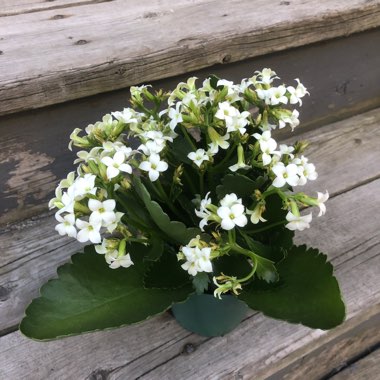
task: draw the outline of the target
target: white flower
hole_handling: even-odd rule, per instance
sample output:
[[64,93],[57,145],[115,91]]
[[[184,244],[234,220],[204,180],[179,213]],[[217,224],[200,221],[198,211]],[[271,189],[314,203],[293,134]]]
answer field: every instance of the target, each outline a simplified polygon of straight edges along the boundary
[[297,166],[294,164],[290,164],[286,166],[281,162],[277,162],[273,167],[272,169],[273,173],[277,176],[273,182],[273,186],[279,188],[283,187],[287,182],[290,186],[294,186],[298,185],[299,179]]
[[58,213],[55,215],[57,222],[61,222],[55,226],[55,230],[62,236],[64,235],[68,235],[70,237],[76,238],[77,234],[77,231],[75,227],[75,215],[73,214],[68,214],[63,217],[59,214]]
[[125,254],[127,255],[119,255],[116,257],[109,255],[107,255],[108,260],[110,263],[110,265],[109,265],[111,269],[116,269],[120,267],[128,268],[129,267],[134,264],[130,256],[130,254]]
[[96,244],[100,243],[102,239],[101,238],[100,232],[101,224],[94,224],[94,225],[88,222],[78,219],[76,220],[76,225],[80,230],[77,235],[77,240],[82,243],[89,241],[94,244]]
[[211,142],[209,145],[210,148],[209,151],[210,154],[214,154],[218,153],[219,149],[219,147],[222,149],[227,149],[230,145],[228,141],[229,137],[231,136],[227,133],[223,136],[222,136],[212,127],[208,127],[208,134],[211,140]]
[[181,250],[185,257],[187,261],[180,266],[185,270],[191,275],[194,276],[199,272],[212,272],[212,265],[210,259],[211,252],[211,248],[207,247],[201,248],[195,247],[184,246]]
[[83,176],[84,177],[79,177],[77,178],[72,186],[73,186],[74,195],[76,199],[82,197],[87,194],[95,194],[97,189],[95,186],[95,182],[96,176],[88,173]]
[[60,214],[64,212],[73,213],[74,213],[75,196],[74,189],[74,185],[73,185],[68,188],[66,192],[63,193],[61,198],[60,201],[62,205],[61,209],[56,214]]
[[273,105],[277,105],[281,103],[286,104],[288,103],[288,99],[285,94],[286,94],[286,87],[282,85],[278,87],[272,87],[269,91],[269,95],[268,93],[270,103],[268,104]]
[[164,172],[168,169],[168,165],[165,161],[161,161],[160,155],[156,154],[151,154],[151,155],[147,157],[147,160],[140,163],[139,168],[144,171],[148,172],[149,178],[152,182],[156,181],[158,178],[160,174],[160,172]]
[[317,179],[318,175],[315,168],[315,165],[311,163],[306,163],[306,164],[298,166],[298,173],[300,177],[298,182],[297,185],[301,186],[306,184],[307,180],[313,180]]
[[174,108],[170,108],[169,111],[168,115],[171,120],[169,125],[171,130],[175,131],[174,130],[178,123],[181,123],[183,120],[182,115],[180,112],[181,102],[177,102],[175,110]]
[[255,81],[258,83],[262,83],[260,84],[268,85],[272,83],[274,79],[279,79],[279,77],[277,77],[275,72],[269,68],[264,68],[261,72],[259,71],[254,72],[257,73],[257,77],[261,79]]
[[204,160],[205,161],[209,161],[209,157],[205,150],[203,149],[199,149],[195,152],[191,152],[186,156],[191,160],[199,167],[200,167]]
[[147,139],[152,140],[158,144],[159,145],[165,145],[167,140],[168,141],[173,142],[173,138],[171,136],[165,135],[164,136],[163,132],[154,130],[150,130],[141,134],[141,136],[142,136]]
[[118,120],[126,124],[128,124],[137,123],[138,121],[136,117],[136,113],[133,109],[129,108],[124,108],[122,112],[118,111],[116,112],[112,112],[112,115]]
[[252,168],[250,166],[245,164],[244,148],[243,147],[240,143],[237,150],[238,154],[238,162],[234,165],[230,166],[229,169],[230,170],[233,172],[235,172],[240,169],[248,169]]
[[[280,151],[272,152],[275,154],[280,158],[285,155],[288,155],[292,160],[294,157],[295,156],[291,153],[294,151],[294,147],[292,146],[288,146],[285,144],[281,144],[279,145]],[[292,161],[292,163],[298,164],[296,162]]]
[[200,206],[200,210],[195,209],[195,213],[197,217],[202,218],[199,224],[200,229],[204,232],[204,226],[207,225],[211,213],[207,208],[207,206],[211,204],[211,199],[209,198],[210,192],[208,192],[205,197],[205,198],[201,200]]
[[329,194],[327,190],[326,190],[325,194],[321,193],[322,192],[317,192],[317,201],[320,211],[318,215],[319,217],[325,214],[326,212],[326,207],[324,203],[329,199]]
[[263,213],[265,209],[262,204],[259,203],[254,209],[255,210],[251,210],[247,209],[247,214],[250,215],[251,215],[250,220],[253,224],[256,224],[260,222],[266,222],[267,220],[262,217],[262,213]]
[[305,96],[306,94],[310,94],[309,93],[302,83],[300,83],[299,79],[295,79],[298,83],[297,87],[295,89],[293,86],[289,86],[288,85],[287,90],[290,94],[291,95],[289,101],[290,104],[294,104],[299,103],[301,107],[302,106],[302,102],[301,98]]
[[121,212],[116,212],[114,221],[106,226],[104,226],[108,229],[106,230],[110,233],[114,233],[113,232],[117,226],[121,219],[121,217],[125,214]]
[[113,158],[106,156],[108,157],[103,157],[101,161],[103,164],[107,166],[107,178],[110,179],[114,178],[118,176],[120,172],[125,172],[131,174],[132,172],[132,168],[129,164],[125,163],[125,158],[126,160],[124,153],[120,151],[119,151],[114,154]]
[[266,89],[256,89],[256,92],[259,99],[264,100],[264,101],[267,105],[271,104],[271,91]]
[[242,199],[239,199],[235,193],[230,193],[232,194],[226,194],[224,198],[220,201],[220,205],[224,207],[228,207],[229,208],[236,204],[242,204]]
[[116,216],[114,210],[116,206],[115,200],[111,199],[106,200],[102,202],[98,200],[93,199],[89,199],[88,204],[89,209],[92,211],[89,220],[91,224],[100,224],[105,227],[115,222]]
[[280,119],[279,120],[279,127],[280,129],[285,127],[287,123],[292,129],[293,132],[294,128],[298,126],[300,122],[299,123],[298,115],[299,117],[299,113],[297,110],[293,110],[292,114],[290,116],[288,115],[284,115],[284,117]]
[[226,122],[227,132],[230,132],[239,131],[242,136],[246,131],[245,127],[249,122],[247,118],[251,115],[250,114],[247,110],[241,113],[238,110],[236,115],[230,118],[226,118]]
[[161,152],[165,147],[165,145],[164,143],[160,144],[159,141],[149,140],[144,144],[141,144],[138,148],[138,150],[142,150],[145,155],[150,155],[154,153],[157,154]]
[[252,136],[256,138],[259,142],[260,148],[262,152],[262,157],[263,165],[268,165],[271,163],[272,159],[271,155],[276,153],[275,150],[277,146],[277,142],[271,137],[271,133],[269,130],[265,130],[261,135],[257,133],[253,134]]
[[226,120],[224,121],[231,120],[233,116],[234,117],[238,115],[239,111],[228,102],[227,101],[225,102],[219,103],[218,108],[219,108],[215,115],[215,117],[221,120]]
[[240,95],[239,94],[240,90],[240,86],[236,85],[231,81],[230,81],[222,79],[217,82],[217,86],[223,86],[227,87],[228,90],[226,98],[231,102],[235,102],[242,99]]
[[286,219],[289,223],[284,226],[287,228],[293,231],[297,230],[302,231],[305,229],[310,227],[310,223],[312,219],[312,215],[311,213],[304,216],[296,216],[290,211],[286,214]]
[[221,227],[226,230],[232,230],[236,225],[240,227],[244,227],[248,222],[247,218],[244,214],[245,207],[241,204],[235,204],[230,207],[223,206],[218,208],[217,211],[218,216],[222,219],[221,222]]

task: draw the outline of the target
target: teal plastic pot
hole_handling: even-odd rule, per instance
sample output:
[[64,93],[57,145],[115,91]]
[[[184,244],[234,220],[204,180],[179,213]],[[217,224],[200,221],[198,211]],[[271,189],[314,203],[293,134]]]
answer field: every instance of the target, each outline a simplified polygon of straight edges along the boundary
[[172,306],[172,311],[175,318],[181,326],[190,331],[200,335],[209,337],[218,336],[222,336],[231,331],[243,320],[247,313],[248,307],[245,303],[230,295],[222,296],[221,300],[210,294],[195,294],[190,296],[187,300],[182,303],[177,303]]

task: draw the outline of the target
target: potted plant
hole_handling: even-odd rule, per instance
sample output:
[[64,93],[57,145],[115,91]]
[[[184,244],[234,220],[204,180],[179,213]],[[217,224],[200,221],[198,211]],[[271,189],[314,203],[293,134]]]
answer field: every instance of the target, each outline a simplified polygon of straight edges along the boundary
[[41,288],[41,296],[30,303],[20,327],[21,332],[32,339],[47,340],[74,334],[136,323],[171,308],[180,323],[188,329],[204,335],[222,335],[238,324],[249,308],[263,312],[267,316],[315,328],[330,329],[344,321],[345,308],[332,267],[325,255],[315,249],[293,245],[294,231],[309,228],[313,213],[308,209],[301,215],[303,208],[318,207],[320,217],[325,213],[328,193],[319,193],[314,197],[294,190],[317,178],[315,166],[303,155],[308,143],[299,140],[293,145],[278,144],[273,136],[274,130],[289,127],[293,130],[299,124],[297,106],[308,92],[297,78],[295,86],[275,85],[276,73],[269,69],[264,69],[238,84],[211,76],[198,87],[195,78],[190,78],[170,93],[153,92],[150,86],[131,87],[131,108],[105,115],[101,121],[73,131],[69,147],[79,147],[76,172],[71,172],[58,186],[49,207],[56,209],[57,232],[89,244],[82,253],[74,254],[71,262],[58,268],[58,278],[51,280]]

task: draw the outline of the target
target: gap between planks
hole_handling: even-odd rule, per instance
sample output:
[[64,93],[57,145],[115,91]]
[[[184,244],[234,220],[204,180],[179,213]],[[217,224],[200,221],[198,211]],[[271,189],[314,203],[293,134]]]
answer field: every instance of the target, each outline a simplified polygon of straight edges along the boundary
[[[273,52],[348,35],[380,26],[380,2],[363,0],[320,0],[317,4],[311,0],[299,2],[279,2],[274,13],[274,4],[265,0],[213,1],[209,0],[187,1],[153,0],[147,5],[136,0],[126,8],[123,1],[116,0],[109,2],[98,2],[69,8],[56,18],[58,10],[49,10],[4,17],[1,24],[0,89],[1,114],[36,108],[155,80],[170,77],[214,65],[240,61]],[[41,55],[45,57],[41,65]]]

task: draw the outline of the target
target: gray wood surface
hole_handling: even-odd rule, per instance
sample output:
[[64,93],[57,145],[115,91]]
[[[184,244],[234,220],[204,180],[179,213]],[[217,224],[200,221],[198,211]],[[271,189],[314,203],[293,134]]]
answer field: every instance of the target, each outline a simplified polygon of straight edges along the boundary
[[331,380],[375,380],[379,379],[380,371],[380,349],[378,349],[371,353],[349,366],[345,369],[336,375],[331,378]]
[[0,114],[8,113],[40,107],[126,87],[130,85],[169,77],[222,63],[236,62],[269,53],[355,33],[380,26],[380,0],[328,0],[280,1],[275,3],[264,0],[207,0],[185,1],[157,0],[146,2],[135,0],[126,3],[122,0],[104,1],[90,1],[48,2],[50,6],[42,6],[36,1],[26,1],[25,5],[12,5],[12,1],[7,0],[1,14],[0,33]]
[[[377,163],[378,151],[372,145],[380,142],[378,112],[372,111],[341,123],[324,127],[316,131],[306,132],[302,137],[310,137],[315,147],[310,155],[322,174],[320,180],[314,183],[313,189],[329,189],[333,196],[328,203],[328,213],[322,218],[316,218],[311,229],[297,235],[297,242],[306,242],[326,252],[334,264],[348,308],[348,318],[345,324],[331,332],[323,332],[268,319],[254,312],[233,332],[224,337],[212,339],[199,337],[180,328],[167,313],[141,324],[106,332],[99,332],[48,343],[39,343],[25,339],[17,332],[7,334],[0,338],[0,378],[19,379],[96,379],[100,378],[115,379],[264,379],[285,371],[289,379],[297,379],[296,374],[302,374],[309,379],[318,379],[341,365],[344,360],[361,350],[377,342],[380,310],[380,279],[378,275],[380,236],[380,168]],[[36,294],[39,284],[54,274],[56,265],[64,261],[77,247],[68,240],[61,239],[54,233],[51,219],[46,217],[15,225],[0,236],[5,254],[0,257],[0,300],[0,325],[9,330],[21,318],[23,308],[31,297]],[[313,365],[314,359],[324,360],[325,365]],[[341,348],[339,355],[335,347]]]

